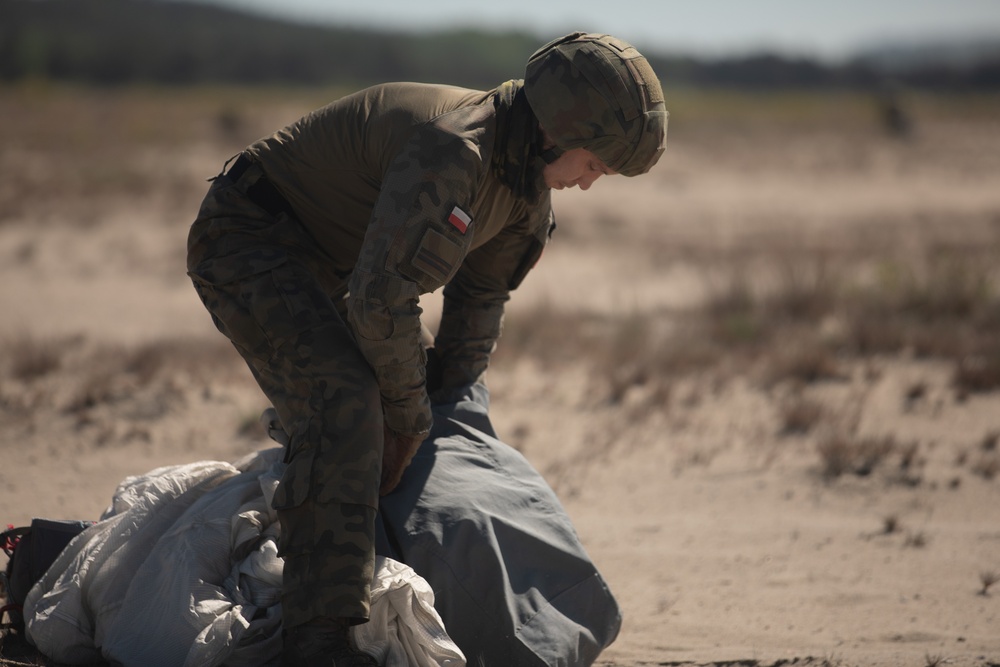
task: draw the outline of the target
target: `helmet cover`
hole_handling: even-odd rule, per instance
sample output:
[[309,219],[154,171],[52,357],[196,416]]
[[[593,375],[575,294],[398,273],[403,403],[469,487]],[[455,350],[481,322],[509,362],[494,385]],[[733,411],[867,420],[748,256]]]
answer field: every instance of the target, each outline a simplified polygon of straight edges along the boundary
[[595,154],[609,167],[618,173],[630,176],[646,173],[658,160],[665,148],[668,116],[660,83],[648,62],[633,46],[610,35],[575,32],[549,43],[534,53],[527,63],[524,86],[527,99],[542,128],[561,152],[583,147]]

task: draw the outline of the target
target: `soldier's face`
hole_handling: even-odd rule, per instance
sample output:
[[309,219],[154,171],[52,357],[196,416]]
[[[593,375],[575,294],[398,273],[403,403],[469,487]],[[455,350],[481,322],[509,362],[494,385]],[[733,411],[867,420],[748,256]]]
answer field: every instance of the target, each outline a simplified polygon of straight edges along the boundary
[[546,165],[543,171],[543,175],[546,186],[552,189],[560,190],[577,186],[582,190],[588,190],[599,177],[606,175],[612,175],[616,173],[607,166],[596,155],[584,148],[577,148],[565,152],[552,162]]

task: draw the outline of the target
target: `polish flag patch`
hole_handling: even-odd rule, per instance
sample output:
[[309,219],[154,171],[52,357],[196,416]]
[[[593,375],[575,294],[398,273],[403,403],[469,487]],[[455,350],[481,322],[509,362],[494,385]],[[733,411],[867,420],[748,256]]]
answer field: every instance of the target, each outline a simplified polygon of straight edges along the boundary
[[460,232],[460,233],[465,234],[469,226],[472,222],[472,217],[456,205],[448,217],[448,222]]

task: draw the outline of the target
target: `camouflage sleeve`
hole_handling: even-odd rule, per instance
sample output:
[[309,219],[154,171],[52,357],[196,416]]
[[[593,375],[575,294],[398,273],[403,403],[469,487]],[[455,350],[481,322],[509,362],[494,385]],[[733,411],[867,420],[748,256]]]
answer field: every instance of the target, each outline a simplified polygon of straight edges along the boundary
[[506,229],[482,246],[471,252],[453,280],[445,287],[443,308],[439,331],[435,339],[435,347],[441,362],[441,389],[445,391],[477,381],[485,373],[501,332],[505,305],[512,290],[516,289],[539,258],[555,226],[547,200],[537,215],[541,220],[525,228],[514,227]]
[[388,168],[349,286],[348,319],[361,350],[374,371],[379,385],[387,427],[400,434],[416,436],[429,432],[432,418],[425,380],[426,355],[420,342],[419,295],[437,289],[453,276],[469,249],[472,221],[466,213],[483,166],[474,147],[458,135],[432,125],[419,129]]

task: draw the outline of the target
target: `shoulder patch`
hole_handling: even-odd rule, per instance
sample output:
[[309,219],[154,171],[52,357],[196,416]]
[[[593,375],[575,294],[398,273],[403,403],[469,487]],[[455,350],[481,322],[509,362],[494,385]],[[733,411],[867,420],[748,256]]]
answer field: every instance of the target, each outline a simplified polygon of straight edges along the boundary
[[[425,233],[411,261],[412,266],[431,278],[437,286],[444,284],[454,273],[460,264],[465,254],[464,248],[433,229],[428,228]],[[429,291],[433,289],[429,284],[424,287]]]

